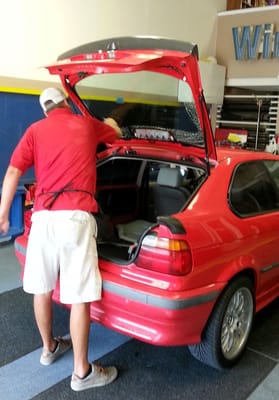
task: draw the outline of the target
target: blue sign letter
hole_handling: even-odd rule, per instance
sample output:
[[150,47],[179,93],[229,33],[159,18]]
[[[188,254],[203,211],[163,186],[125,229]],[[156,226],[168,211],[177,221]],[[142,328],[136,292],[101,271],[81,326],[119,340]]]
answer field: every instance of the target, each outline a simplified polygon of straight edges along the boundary
[[235,52],[235,56],[236,60],[242,60],[245,58],[252,59],[256,59],[256,52],[258,48],[259,44],[259,40],[262,29],[262,25],[256,25],[254,31],[254,35],[252,41],[250,33],[252,32],[252,28],[249,26],[244,26],[242,29],[242,33],[241,40],[239,37],[241,32],[241,28],[236,27],[232,28],[234,45]]

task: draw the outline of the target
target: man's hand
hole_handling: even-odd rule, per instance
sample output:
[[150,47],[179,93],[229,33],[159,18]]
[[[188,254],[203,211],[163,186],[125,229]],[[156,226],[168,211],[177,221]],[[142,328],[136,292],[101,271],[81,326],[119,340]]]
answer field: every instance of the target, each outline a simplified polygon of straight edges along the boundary
[[9,220],[10,219],[6,218],[0,216],[0,232],[3,236],[4,235],[8,232],[10,225]]
[[105,118],[103,122],[108,125],[112,127],[116,132],[117,133],[117,137],[120,138],[122,135],[122,133],[121,129],[117,123],[113,118],[109,117],[108,117],[106,118]]

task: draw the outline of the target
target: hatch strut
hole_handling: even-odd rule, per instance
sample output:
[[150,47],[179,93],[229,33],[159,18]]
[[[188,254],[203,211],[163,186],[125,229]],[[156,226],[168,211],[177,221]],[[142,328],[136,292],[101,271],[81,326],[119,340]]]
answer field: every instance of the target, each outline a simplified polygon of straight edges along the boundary
[[205,102],[205,98],[202,90],[202,93],[200,97],[200,102],[202,114],[203,129],[203,133],[205,140],[205,160],[207,168],[208,175],[210,175],[210,164],[209,159],[208,146],[205,133],[205,123],[204,112],[204,108],[206,104]]

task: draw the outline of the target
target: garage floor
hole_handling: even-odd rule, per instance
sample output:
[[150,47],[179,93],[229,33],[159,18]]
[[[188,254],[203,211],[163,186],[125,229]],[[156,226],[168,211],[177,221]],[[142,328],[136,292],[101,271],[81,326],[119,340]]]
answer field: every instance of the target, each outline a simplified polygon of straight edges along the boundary
[[[247,351],[239,364],[229,371],[221,372],[205,366],[192,358],[185,347],[177,347],[171,348],[151,346],[118,334],[96,324],[92,324],[90,340],[90,358],[104,365],[115,364],[119,369],[119,378],[109,386],[77,393],[73,392],[69,386],[72,369],[72,352],[68,353],[51,366],[43,367],[39,362],[41,341],[33,318],[32,296],[23,293],[20,277],[20,267],[14,254],[12,243],[1,243],[0,248],[0,378],[1,398],[7,400],[21,400],[34,399],[38,400],[61,399],[128,400],[132,399],[145,400],[197,400],[206,398],[210,400],[226,399],[231,400],[279,400],[279,299],[257,316]],[[68,335],[68,310],[54,305],[54,334],[59,335]]]

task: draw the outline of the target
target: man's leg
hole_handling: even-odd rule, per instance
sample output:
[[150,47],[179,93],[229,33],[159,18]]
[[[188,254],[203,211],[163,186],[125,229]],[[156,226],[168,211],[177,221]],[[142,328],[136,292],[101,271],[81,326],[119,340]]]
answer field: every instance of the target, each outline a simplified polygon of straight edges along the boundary
[[52,317],[53,313],[52,308],[52,292],[44,294],[34,294],[34,310],[36,322],[43,342],[43,347],[46,352],[52,351],[56,348],[57,343],[53,336],[52,329]]
[[43,351],[40,358],[40,363],[46,366],[51,364],[59,357],[66,352],[72,347],[72,343],[70,339],[65,339],[61,337],[54,338],[52,328],[52,317],[53,313],[52,308],[52,292],[44,294],[34,294],[34,311],[37,324],[43,343]]
[[70,326],[74,355],[74,372],[71,381],[71,388],[75,391],[80,391],[92,388],[106,385],[114,381],[117,377],[118,372],[116,367],[112,366],[104,368],[95,364],[88,362],[88,348],[90,324],[90,303],[79,303],[77,304],[73,304],[71,309]]
[[78,304],[74,304],[71,306],[70,321],[70,330],[73,347],[74,357],[74,374],[81,378],[85,376],[88,372],[90,366],[88,360],[88,344],[89,340],[90,320],[90,303],[80,303]]

